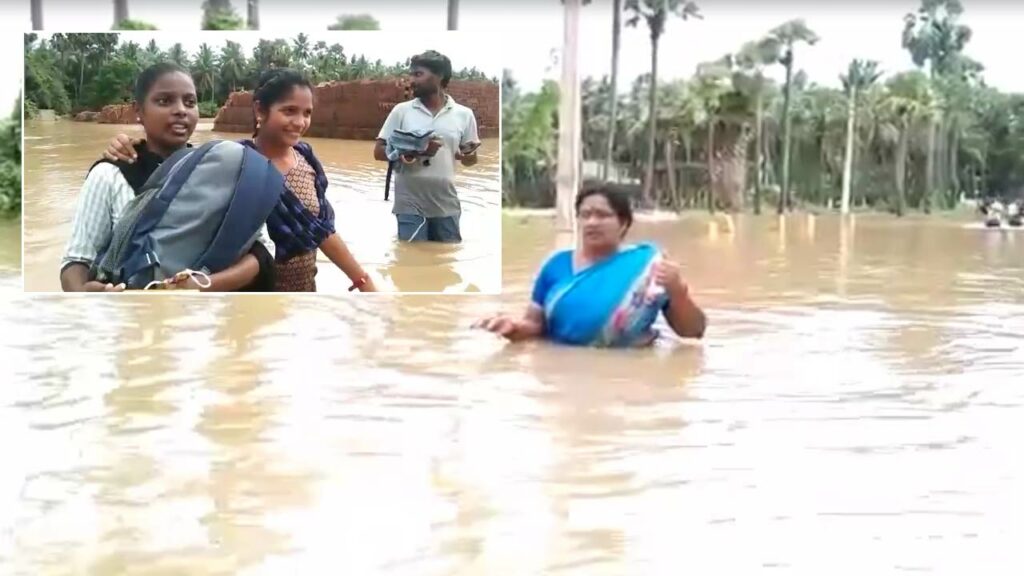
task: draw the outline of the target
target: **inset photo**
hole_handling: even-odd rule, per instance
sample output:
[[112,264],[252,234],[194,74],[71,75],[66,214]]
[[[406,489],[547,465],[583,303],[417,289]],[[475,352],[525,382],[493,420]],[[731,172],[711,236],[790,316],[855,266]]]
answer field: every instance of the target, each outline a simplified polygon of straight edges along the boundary
[[499,293],[501,289],[500,62],[472,33],[434,33],[428,40],[394,32],[318,32],[286,36],[255,32],[202,32],[187,36],[157,30],[113,33],[34,33],[25,35],[24,286],[30,292],[181,290],[224,292],[347,292]]

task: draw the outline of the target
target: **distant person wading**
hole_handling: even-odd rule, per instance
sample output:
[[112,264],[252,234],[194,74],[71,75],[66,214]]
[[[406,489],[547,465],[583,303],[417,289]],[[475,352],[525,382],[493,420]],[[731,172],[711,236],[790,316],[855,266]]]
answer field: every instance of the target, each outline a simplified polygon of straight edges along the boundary
[[458,103],[445,91],[452,76],[452,65],[447,57],[435,51],[427,51],[410,59],[410,73],[414,99],[396,105],[389,114],[379,134],[374,151],[374,159],[389,162],[394,171],[394,204],[392,212],[396,216],[398,240],[409,242],[423,241],[457,243],[462,241],[460,224],[461,206],[454,183],[457,161],[466,167],[475,165],[480,142],[475,114],[469,108]]

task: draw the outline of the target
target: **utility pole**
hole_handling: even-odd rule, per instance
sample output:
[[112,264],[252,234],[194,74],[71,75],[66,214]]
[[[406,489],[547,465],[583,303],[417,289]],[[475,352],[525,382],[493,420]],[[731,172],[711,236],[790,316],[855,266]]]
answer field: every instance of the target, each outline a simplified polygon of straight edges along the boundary
[[564,0],[564,37],[562,55],[562,71],[559,107],[559,129],[556,184],[556,227],[559,232],[575,231],[574,202],[580,183],[581,135],[580,126],[581,120],[580,85],[578,62],[579,23],[582,0]]

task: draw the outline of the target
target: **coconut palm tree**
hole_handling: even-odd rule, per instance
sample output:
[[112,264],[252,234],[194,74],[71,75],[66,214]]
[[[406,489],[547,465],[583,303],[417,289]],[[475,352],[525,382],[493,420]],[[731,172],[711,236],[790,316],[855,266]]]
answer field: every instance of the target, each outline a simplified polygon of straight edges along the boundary
[[802,42],[813,46],[819,39],[816,33],[811,30],[802,19],[795,19],[782,24],[770,32],[769,38],[781,47],[781,55],[778,61],[785,69],[785,79],[783,99],[782,121],[783,125],[782,146],[782,185],[777,212],[781,214],[791,207],[790,188],[791,120],[790,115],[792,99],[794,49],[797,44]]
[[764,73],[765,67],[777,62],[780,56],[780,44],[773,38],[765,38],[760,40],[748,42],[744,44],[737,56],[737,63],[748,76],[745,84],[750,91],[755,103],[755,169],[754,214],[761,214],[761,196],[764,183],[764,110],[766,93],[770,83]]
[[878,80],[881,75],[877,62],[854,59],[849,65],[847,73],[840,78],[847,95],[847,116],[846,141],[844,157],[841,202],[841,214],[848,214],[850,207],[852,164],[855,134],[857,103],[858,94],[866,90]]
[[[918,72],[904,72],[894,76],[886,83],[887,95],[883,104],[888,114],[890,124],[898,132],[898,142],[894,159],[896,187],[895,209],[897,216],[902,216],[906,209],[906,170],[911,132],[916,126],[930,121],[933,117],[933,101],[930,83],[926,76]],[[925,195],[929,195],[927,189]]]
[[618,65],[621,37],[621,26],[622,0],[613,0],[612,55],[609,100],[608,132],[607,137],[606,156],[602,175],[604,179],[608,179],[613,160],[615,140],[617,126],[618,82]]
[[626,0],[625,8],[631,15],[626,26],[636,27],[642,18],[647,24],[651,41],[651,76],[650,89],[646,176],[643,182],[643,199],[649,206],[651,199],[651,194],[654,176],[654,166],[656,150],[656,136],[657,84],[658,46],[669,16],[676,16],[684,20],[701,17],[696,3],[689,0]]

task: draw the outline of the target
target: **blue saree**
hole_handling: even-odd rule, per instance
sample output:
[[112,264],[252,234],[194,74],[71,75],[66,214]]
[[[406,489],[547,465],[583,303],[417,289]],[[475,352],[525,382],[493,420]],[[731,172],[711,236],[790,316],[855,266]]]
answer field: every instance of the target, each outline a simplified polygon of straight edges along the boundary
[[615,254],[577,273],[563,273],[563,277],[554,280],[543,296],[541,304],[545,314],[547,335],[552,340],[565,344],[601,347],[631,347],[649,344],[658,336],[651,328],[659,314],[668,304],[667,294],[653,283],[652,268],[662,255],[653,244],[643,243],[623,248]]

